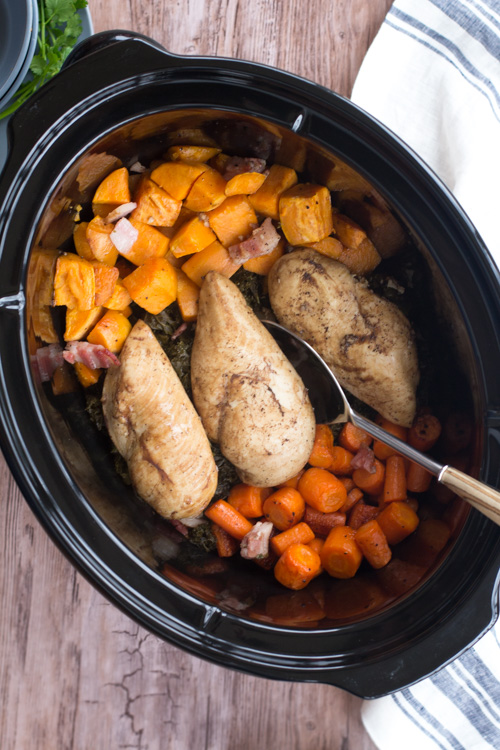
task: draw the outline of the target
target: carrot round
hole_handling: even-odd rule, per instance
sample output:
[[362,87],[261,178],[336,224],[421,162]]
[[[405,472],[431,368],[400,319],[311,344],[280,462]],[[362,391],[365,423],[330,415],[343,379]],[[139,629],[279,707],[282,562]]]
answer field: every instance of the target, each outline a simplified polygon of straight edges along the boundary
[[297,543],[289,546],[280,557],[275,565],[274,572],[276,578],[280,583],[288,588],[295,590],[299,590],[305,588],[312,579],[319,573],[321,566],[321,561],[320,557],[316,551],[304,544]]
[[212,521],[211,528],[216,541],[217,552],[220,557],[231,557],[236,553],[239,547],[238,540],[227,533],[222,527]]
[[423,467],[415,463],[411,462],[407,471],[407,491],[420,493],[428,490],[432,480],[432,474]]
[[298,483],[300,479],[300,478],[304,472],[303,468],[299,473],[279,485],[279,487],[292,487],[293,489],[297,489]]
[[369,446],[372,441],[372,437],[366,432],[360,428],[349,422],[347,422],[341,430],[338,440],[339,444],[344,448],[354,454],[360,449],[361,445]]
[[[408,432],[407,428],[395,424],[386,419],[377,420],[383,429],[404,442],[407,442]],[[375,440],[373,444],[373,450],[375,455],[378,459],[385,460],[391,455],[395,455],[397,451],[379,440]]]
[[418,416],[408,433],[408,441],[411,446],[422,452],[425,452],[431,449],[437,441],[441,433],[441,424],[436,416],[425,414]]
[[281,531],[285,531],[300,522],[304,514],[305,508],[305,503],[301,494],[295,489],[289,487],[285,487],[277,490],[266,498],[263,504],[262,509],[266,519],[272,522],[275,527]]
[[354,456],[353,453],[340,446],[333,446],[332,451],[332,460],[330,466],[328,467],[330,471],[336,475],[344,475],[352,473],[351,462]]
[[355,540],[355,531],[348,527],[342,527],[338,526],[331,530],[320,553],[321,562],[326,571],[333,577],[342,579],[351,578],[355,575],[362,561],[363,555]]
[[386,462],[383,496],[383,500],[386,502],[405,500],[407,496],[406,471],[404,459],[398,455],[393,455],[388,458]]
[[349,515],[348,522],[348,526],[355,530],[359,529],[364,524],[370,520],[372,520],[378,516],[380,512],[380,508],[364,503],[361,499],[353,508]]
[[330,513],[323,513],[315,509],[310,506],[306,506],[305,513],[303,518],[305,523],[307,523],[315,534],[323,537],[327,537],[330,530],[334,527],[340,525],[345,525],[346,521],[346,516],[345,512],[337,511]]
[[372,473],[363,468],[357,469],[353,472],[352,477],[357,487],[368,494],[373,495],[377,495],[382,491],[384,486],[385,468],[383,464],[379,460],[375,459],[374,463],[375,471]]
[[236,539],[241,540],[253,528],[253,524],[227,502],[221,499],[217,501],[205,511],[205,516],[225,530],[229,534]]
[[346,501],[340,510],[344,513],[349,513],[353,508],[364,496],[362,491],[358,487],[355,486],[348,492]]
[[300,522],[300,523],[271,538],[271,549],[278,555],[282,555],[286,548],[293,544],[299,543],[306,544],[313,540],[315,536],[311,528],[304,522]]
[[342,476],[339,479],[346,489],[346,492],[349,493],[356,486],[352,477]]
[[298,490],[308,505],[324,513],[334,512],[339,509],[343,505],[347,498],[347,492],[341,481],[327,470],[320,468],[313,467],[305,471],[299,481]]
[[333,435],[328,425],[318,424],[316,428],[315,438],[312,451],[308,461],[309,464],[314,467],[329,468],[333,458],[332,454],[333,446]]
[[362,525],[355,533],[355,540],[369,563],[373,568],[378,569],[385,566],[391,559],[392,553],[386,537],[377,521],[373,519]]
[[242,514],[246,518],[260,518],[263,514],[263,501],[267,498],[271,491],[267,489],[245,484],[239,484],[232,487],[229,493],[228,499],[228,503]]
[[406,502],[395,501],[388,504],[378,515],[377,520],[390,545],[397,544],[404,539],[416,529],[419,523],[419,517]]

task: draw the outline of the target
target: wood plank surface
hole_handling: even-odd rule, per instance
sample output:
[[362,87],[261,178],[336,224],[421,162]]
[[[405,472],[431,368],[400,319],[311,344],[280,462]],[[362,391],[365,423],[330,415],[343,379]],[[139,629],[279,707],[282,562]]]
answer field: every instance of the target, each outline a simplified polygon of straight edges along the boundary
[[[189,655],[151,635],[109,604],[66,560],[43,531],[20,494],[4,461],[0,458],[0,519],[1,549],[0,592],[0,746],[2,750],[112,750],[131,747],[143,750],[255,750],[262,747],[292,750],[375,750],[359,719],[360,700],[332,686],[271,681],[226,670]],[[173,53],[227,56],[263,62],[301,75],[349,96],[357,70],[392,0],[245,0],[88,0],[95,31],[117,28],[133,29],[156,39]]]

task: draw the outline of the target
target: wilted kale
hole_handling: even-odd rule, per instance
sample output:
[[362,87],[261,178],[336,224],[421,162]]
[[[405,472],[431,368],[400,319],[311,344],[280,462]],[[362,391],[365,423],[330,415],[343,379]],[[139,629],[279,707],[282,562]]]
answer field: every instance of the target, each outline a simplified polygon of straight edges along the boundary
[[189,529],[188,536],[189,541],[193,544],[207,552],[215,551],[216,547],[216,540],[211,528],[211,526],[208,522]]
[[244,297],[248,305],[255,311],[260,310],[263,305],[263,299],[264,295],[262,285],[262,277],[241,267],[232,277],[231,280],[238,288]]
[[211,442],[211,446],[214,458],[218,471],[218,484],[214,495],[216,499],[227,497],[232,486],[236,484],[240,481],[235,468],[222,454],[218,445]]
[[183,385],[189,397],[191,397],[191,368],[190,364],[191,354],[194,338],[194,328],[191,324],[176,338],[172,340],[172,335],[184,324],[177,304],[173,303],[158,315],[146,314],[143,321],[149,325],[170,361]]

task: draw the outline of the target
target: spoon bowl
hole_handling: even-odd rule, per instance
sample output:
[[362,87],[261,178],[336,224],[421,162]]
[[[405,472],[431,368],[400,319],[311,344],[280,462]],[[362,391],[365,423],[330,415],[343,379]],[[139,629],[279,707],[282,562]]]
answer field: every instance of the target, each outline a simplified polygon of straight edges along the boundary
[[280,324],[269,320],[262,320],[263,324],[275,339],[285,355],[301,377],[308,391],[318,424],[333,424],[349,422],[364,430],[372,437],[385,443],[402,455],[424,468],[436,477],[438,481],[466,500],[474,507],[500,526],[500,493],[487,485],[448,465],[443,465],[412,447],[386,431],[375,423],[357,413],[350,405],[338,380],[326,363],[311,345],[299,336]]

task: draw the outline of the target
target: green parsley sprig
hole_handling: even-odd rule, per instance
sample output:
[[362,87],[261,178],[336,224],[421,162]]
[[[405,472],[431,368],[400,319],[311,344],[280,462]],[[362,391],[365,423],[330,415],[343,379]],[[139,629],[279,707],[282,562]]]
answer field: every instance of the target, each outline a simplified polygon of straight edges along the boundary
[[87,6],[87,0],[38,0],[39,18],[38,46],[37,51],[30,64],[30,78],[20,86],[16,93],[14,102],[6,109],[0,113],[0,119],[9,116],[45,83],[58,73],[67,57],[75,45],[82,30],[81,18],[76,11]]

